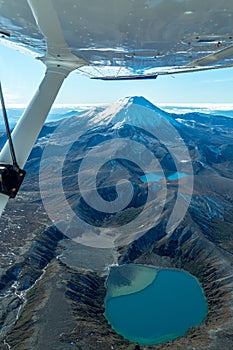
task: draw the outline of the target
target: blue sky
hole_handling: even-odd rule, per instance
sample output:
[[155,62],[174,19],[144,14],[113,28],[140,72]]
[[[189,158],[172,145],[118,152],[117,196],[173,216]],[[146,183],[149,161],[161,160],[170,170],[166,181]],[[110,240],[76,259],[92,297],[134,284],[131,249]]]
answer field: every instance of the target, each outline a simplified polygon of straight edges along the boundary
[[[108,103],[114,102],[122,97],[129,96],[140,95],[145,97],[155,104],[169,104],[173,105],[182,104],[209,104],[213,103],[222,104],[233,104],[233,99],[232,95],[233,87],[233,68],[212,71],[173,75],[160,77],[155,80],[112,82],[94,81],[76,73],[71,73],[65,82],[54,104],[85,104]],[[10,106],[17,104],[27,104],[33,95],[43,77],[45,69],[43,64],[32,57],[0,44],[0,75],[7,105]]]

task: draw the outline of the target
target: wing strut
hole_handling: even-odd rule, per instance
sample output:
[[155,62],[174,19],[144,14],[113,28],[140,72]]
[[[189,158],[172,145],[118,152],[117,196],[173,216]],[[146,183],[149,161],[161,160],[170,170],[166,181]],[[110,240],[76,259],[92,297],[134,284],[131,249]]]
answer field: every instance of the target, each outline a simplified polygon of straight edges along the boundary
[[[17,163],[20,168],[23,168],[30,153],[47,116],[61,86],[64,80],[71,70],[57,65],[48,65],[45,75],[38,89],[29,105],[21,117],[14,129],[11,136],[15,151],[15,158],[17,159]],[[9,164],[13,165],[9,141],[7,141],[0,154],[0,164]],[[0,216],[4,209],[9,197],[9,194],[4,194],[0,193]]]
[[[52,105],[64,80],[69,73],[74,70],[89,63],[72,54],[71,49],[65,41],[61,27],[59,18],[51,0],[42,1],[34,0],[26,0],[31,10],[38,28],[44,36],[47,47],[47,53],[45,57],[40,57],[40,59],[46,66],[46,71],[45,76],[31,102],[23,114],[13,131],[12,138],[15,150],[17,162],[20,168],[23,168],[37,138]],[[2,150],[0,154],[0,164],[12,164],[12,160],[9,142],[7,142]],[[0,216],[10,196],[0,193]]]

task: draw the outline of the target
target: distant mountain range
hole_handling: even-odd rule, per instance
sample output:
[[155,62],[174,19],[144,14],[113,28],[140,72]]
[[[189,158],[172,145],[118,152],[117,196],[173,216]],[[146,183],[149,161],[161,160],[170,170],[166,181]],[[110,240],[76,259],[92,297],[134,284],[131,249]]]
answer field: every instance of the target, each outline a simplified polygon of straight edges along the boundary
[[[194,105],[178,105],[180,106],[163,105],[162,109],[170,113],[183,114],[188,114],[193,112],[202,113],[221,116],[225,116],[233,119],[233,105],[228,107],[228,105],[216,105],[210,104],[212,105],[204,105],[200,106]],[[47,123],[50,122],[59,120],[77,114],[81,114],[89,110],[94,107],[94,105],[90,105],[86,104],[88,105],[67,106],[53,107],[49,114],[47,118]],[[11,127],[14,127],[20,117],[24,113],[25,108],[15,107],[11,107],[7,109],[7,111],[9,120]],[[0,131],[4,130],[3,118],[0,118]],[[102,107],[106,108],[107,104],[103,104]]]
[[[82,106],[75,106],[75,109],[73,106],[55,107],[51,110],[47,118],[47,122],[51,122],[60,120],[73,115],[76,114],[81,114],[90,109],[92,107],[88,105],[84,105]],[[8,108],[7,110],[7,114],[9,121],[11,127],[13,128],[19,120],[25,109],[26,108],[22,108],[16,107],[18,108]],[[3,117],[0,117],[0,132],[5,130],[3,129],[5,129]]]
[[[82,113],[70,112],[70,117],[45,124],[26,164],[27,176],[16,201],[11,203],[4,214],[2,232],[7,232],[3,237],[2,252],[5,256],[0,283],[3,299],[1,321],[3,329],[2,344],[6,343],[14,350],[41,349],[47,337],[50,348],[60,350],[75,348],[80,349],[141,349],[138,345],[129,343],[114,332],[105,319],[103,306],[105,291],[106,268],[113,263],[118,264],[137,263],[166,268],[181,268],[196,276],[202,284],[208,303],[208,316],[201,326],[192,328],[187,335],[167,344],[151,347],[144,346],[143,349],[194,349],[229,350],[233,348],[232,298],[233,282],[232,272],[233,256],[233,117],[192,112],[187,114],[168,113],[155,106],[142,97],[129,97],[107,107],[92,108]],[[16,254],[9,256],[11,267],[7,266],[7,250]],[[21,304],[25,305],[17,316]],[[15,239],[9,241],[10,235]]]

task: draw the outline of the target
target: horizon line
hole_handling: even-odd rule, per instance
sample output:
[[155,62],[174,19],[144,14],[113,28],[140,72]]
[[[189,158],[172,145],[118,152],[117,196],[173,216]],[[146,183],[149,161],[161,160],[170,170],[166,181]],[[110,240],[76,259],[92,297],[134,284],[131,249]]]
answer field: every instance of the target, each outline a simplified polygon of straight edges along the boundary
[[[196,108],[200,109],[200,108],[220,110],[233,109],[233,103],[180,103],[167,103],[161,102],[163,103],[152,103],[159,107],[165,107],[192,108]],[[83,108],[90,107],[107,106],[115,102],[110,102],[108,103],[104,102],[102,103],[66,103],[62,103],[54,104],[51,108],[50,113],[53,109],[72,108]],[[8,104],[7,109],[22,109],[27,108],[28,104],[23,104],[11,103],[13,104]]]

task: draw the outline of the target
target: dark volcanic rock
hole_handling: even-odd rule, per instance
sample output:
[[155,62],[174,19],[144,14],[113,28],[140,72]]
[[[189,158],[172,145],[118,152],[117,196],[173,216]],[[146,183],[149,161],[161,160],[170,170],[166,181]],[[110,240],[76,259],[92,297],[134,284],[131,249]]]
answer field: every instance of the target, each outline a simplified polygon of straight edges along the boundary
[[3,294],[10,288],[13,283],[17,281],[17,290],[20,291],[26,290],[31,287],[38,278],[42,273],[43,268],[45,268],[50,261],[55,257],[57,245],[60,240],[64,239],[64,235],[55,227],[49,227],[42,232],[37,237],[32,243],[30,249],[26,252],[24,256],[24,260],[20,263],[16,264],[7,270],[5,274],[1,276],[0,283],[0,293]]

